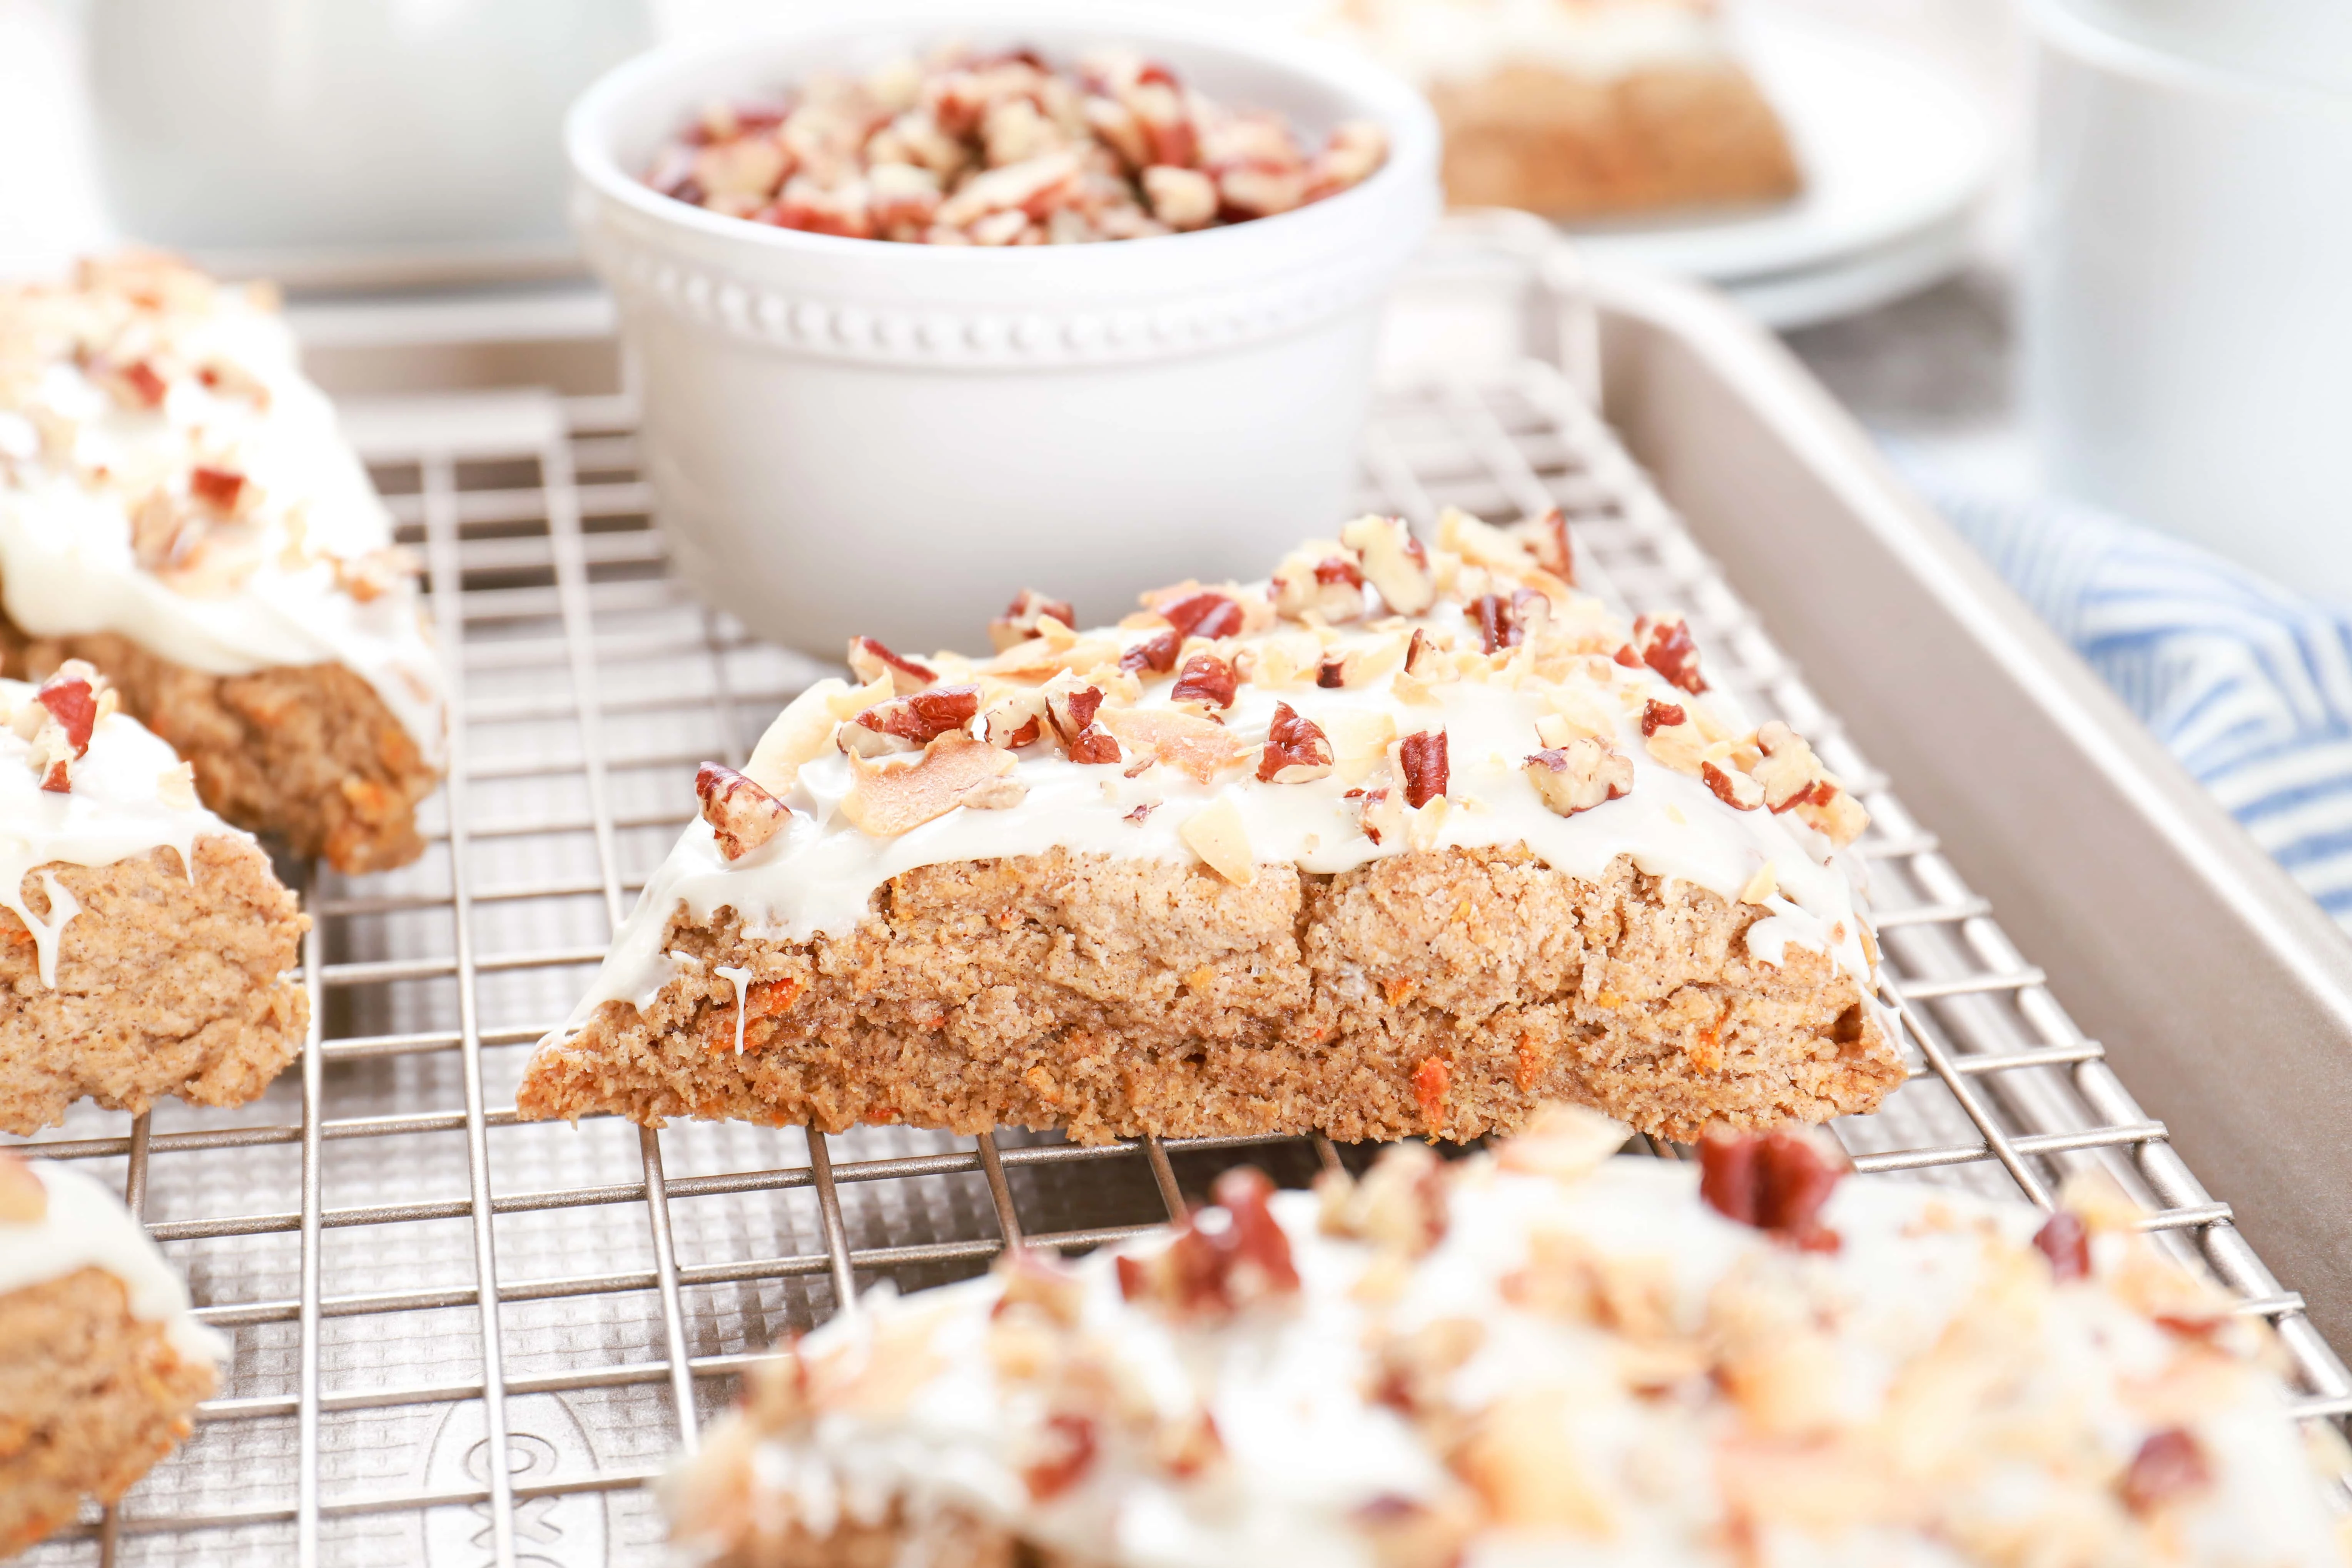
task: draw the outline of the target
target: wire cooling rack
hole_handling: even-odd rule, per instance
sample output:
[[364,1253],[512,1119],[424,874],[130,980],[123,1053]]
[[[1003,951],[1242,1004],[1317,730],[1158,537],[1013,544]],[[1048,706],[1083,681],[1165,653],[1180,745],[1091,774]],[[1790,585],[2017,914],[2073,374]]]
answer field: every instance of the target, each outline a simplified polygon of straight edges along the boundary
[[[137,1121],[81,1107],[38,1150],[108,1172],[191,1281],[203,1317],[236,1342],[226,1386],[188,1442],[122,1502],[31,1553],[31,1563],[614,1564],[659,1562],[661,1525],[644,1485],[730,1394],[735,1373],[762,1347],[881,1280],[911,1289],[977,1271],[1006,1244],[1081,1248],[1160,1221],[1228,1162],[1247,1156],[1290,1183],[1360,1154],[1320,1141],[1189,1141],[1080,1148],[1014,1131],[972,1140],[891,1127],[827,1136],[734,1124],[520,1124],[509,1107],[528,1045],[565,1016],[628,900],[693,809],[692,770],[710,756],[738,763],[776,709],[820,669],[746,637],[667,577],[625,402],[526,394],[420,399],[358,431],[406,537],[428,561],[431,612],[452,673],[457,743],[421,863],[360,880],[293,867],[316,922],[302,956],[315,1024],[299,1070],[237,1111],[166,1104]],[[1709,677],[1754,720],[1785,717],[1864,795],[1874,821],[1863,844],[1913,1076],[1879,1114],[1837,1124],[1864,1173],[1907,1172],[2047,1202],[2070,1168],[2101,1162],[2145,1198],[2160,1230],[2279,1327],[2310,1418],[2352,1411],[2347,1373],[2043,983],[1805,684],[1559,373],[1527,360],[1471,381],[1433,381],[1383,397],[1367,444],[1363,504],[1429,524],[1447,502],[1503,521],[1558,503],[1572,519],[1591,584],[1625,610],[1682,610],[1705,650]]]

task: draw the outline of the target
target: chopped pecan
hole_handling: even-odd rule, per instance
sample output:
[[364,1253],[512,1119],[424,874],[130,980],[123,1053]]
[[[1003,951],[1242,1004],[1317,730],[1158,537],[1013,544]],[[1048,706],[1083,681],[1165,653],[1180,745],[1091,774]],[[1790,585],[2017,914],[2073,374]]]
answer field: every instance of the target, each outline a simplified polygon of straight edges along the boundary
[[2209,1458],[2192,1433],[2178,1426],[2157,1431],[2143,1442],[2121,1479],[2118,1489],[2125,1505],[2135,1514],[2147,1515],[2177,1499],[2203,1491],[2211,1486],[2214,1478]]
[[1534,552],[1538,565],[1570,586],[1577,585],[1573,541],[1562,510],[1555,505],[1537,518],[1519,524],[1518,531]]
[[1633,761],[1600,740],[1580,737],[1563,747],[1545,749],[1528,757],[1523,769],[1547,807],[1563,816],[1574,815],[1631,793],[1635,779]]
[[1495,594],[1481,595],[1469,605],[1471,616],[1480,631],[1483,651],[1491,655],[1501,649],[1522,645],[1530,627],[1540,624],[1549,614],[1549,601],[1540,594],[1522,588],[1507,599]]
[[390,545],[352,557],[329,557],[337,585],[359,604],[369,604],[415,579],[422,569],[413,552],[397,545]]
[[1403,662],[1403,668],[1407,674],[1424,679],[1433,679],[1451,672],[1442,668],[1442,651],[1426,628],[1415,628],[1411,638]]
[[1402,805],[1388,789],[1381,788],[1363,793],[1360,795],[1359,815],[1361,831],[1376,846],[1383,844],[1391,836],[1402,837],[1405,826]]
[[1122,751],[1117,739],[1095,722],[1105,699],[1101,689],[1087,686],[1047,693],[1045,716],[1072,762],[1087,764],[1114,764],[1122,761]]
[[1835,1251],[1840,1244],[1836,1233],[1820,1225],[1819,1214],[1852,1163],[1826,1132],[1778,1131],[1760,1135],[1710,1132],[1701,1142],[1701,1197],[1725,1216],[1765,1231],[1808,1250]]
[[1128,1300],[1146,1302],[1177,1318],[1220,1318],[1258,1304],[1295,1296],[1300,1287],[1287,1237],[1267,1205],[1275,1184],[1254,1166],[1241,1166],[1220,1176],[1213,1188],[1216,1207],[1194,1212],[1180,1224],[1171,1243],[1154,1255],[1119,1257],[1116,1267],[1122,1294]]
[[1417,809],[1447,792],[1450,774],[1446,732],[1441,730],[1419,731],[1403,736],[1399,743],[1399,765],[1405,781],[1405,805]]
[[1640,722],[1644,738],[1654,737],[1661,728],[1682,725],[1687,721],[1687,714],[1682,707],[1652,700],[1646,702]]
[[1245,617],[1241,605],[1228,595],[1203,590],[1160,606],[1157,613],[1171,626],[1181,637],[1197,637],[1213,640],[1236,635],[1243,629]]
[[1237,693],[1238,680],[1233,666],[1214,655],[1202,652],[1187,660],[1169,695],[1174,704],[1202,710],[1224,710],[1232,706]]
[[191,469],[189,492],[196,501],[224,515],[235,516],[240,509],[240,501],[248,492],[248,481],[243,474],[233,470],[199,465]]
[[1124,651],[1119,659],[1119,668],[1133,673],[1167,673],[1173,669],[1181,646],[1183,634],[1173,628],[1152,635]]
[[1220,210],[1219,188],[1210,176],[1196,170],[1154,163],[1141,170],[1140,184],[1153,216],[1172,229],[1181,232],[1205,227],[1216,219]]
[[1341,541],[1358,552],[1363,575],[1395,614],[1416,616],[1427,611],[1435,600],[1435,584],[1429,569],[1426,552],[1401,519],[1366,516],[1348,524],[1342,531]]
[[2061,1282],[2086,1279],[2092,1272],[2089,1229],[2079,1215],[2062,1208],[2053,1214],[2032,1238],[2033,1246],[2049,1260],[2054,1279]]
[[1322,728],[1298,715],[1287,703],[1277,703],[1269,728],[1267,743],[1261,755],[1256,775],[1259,781],[1286,784],[1302,783],[1329,775],[1333,768],[1333,751]]
[[1013,1308],[1033,1307],[1062,1328],[1077,1328],[1082,1313],[1086,1286],[1077,1275],[1033,1248],[1014,1247],[1001,1255],[993,1269],[1003,1292],[992,1315],[1001,1315]]
[[89,365],[89,375],[121,408],[134,410],[150,410],[161,407],[168,394],[169,383],[150,360],[141,357],[122,363],[100,359]]
[[1087,1415],[1059,1411],[1048,1416],[1039,1436],[1043,1452],[1022,1468],[1023,1479],[1033,1501],[1049,1501],[1080,1481],[1094,1463],[1098,1447],[1095,1421]]
[[1818,760],[1809,744],[1784,723],[1774,720],[1758,730],[1756,742],[1760,755],[1752,771],[1768,807],[1776,814],[1793,812],[1841,848],[1852,843],[1868,825],[1868,815]]
[[205,531],[203,522],[167,491],[159,488],[147,494],[131,514],[131,541],[134,556],[143,569],[160,573],[182,564],[192,557]]
[[897,693],[903,696],[934,684],[939,677],[928,665],[898,654],[875,638],[861,636],[851,640],[845,660],[861,683],[871,683],[887,672]]
[[1642,661],[1669,683],[1692,695],[1703,694],[1708,688],[1700,673],[1697,650],[1685,620],[1677,614],[1639,617],[1634,626],[1634,646]]
[[1287,558],[1276,569],[1272,584],[1276,612],[1296,620],[1313,613],[1332,623],[1342,623],[1360,618],[1366,611],[1362,573],[1350,554],[1336,545],[1320,554],[1313,545]]
[[940,734],[965,728],[979,712],[980,689],[974,684],[930,687],[863,710],[841,726],[838,742],[842,750],[869,756],[893,752],[921,749]]
[[1727,770],[1710,761],[1701,761],[1700,777],[1713,794],[1727,805],[1738,810],[1748,811],[1758,809],[1763,803],[1763,788],[1748,774],[1734,770]]
[[37,689],[34,699],[58,724],[76,761],[87,754],[100,711],[101,695],[108,686],[105,679],[87,661],[69,658]]
[[710,826],[723,857],[731,863],[766,843],[793,818],[792,810],[747,775],[714,762],[704,762],[698,769],[695,784],[702,819]]
[[989,633],[993,648],[1001,652],[1038,635],[1039,619],[1049,616],[1066,628],[1076,628],[1076,615],[1073,606],[1066,602],[1049,599],[1034,590],[1024,588],[1009,605],[1003,616],[990,623]]

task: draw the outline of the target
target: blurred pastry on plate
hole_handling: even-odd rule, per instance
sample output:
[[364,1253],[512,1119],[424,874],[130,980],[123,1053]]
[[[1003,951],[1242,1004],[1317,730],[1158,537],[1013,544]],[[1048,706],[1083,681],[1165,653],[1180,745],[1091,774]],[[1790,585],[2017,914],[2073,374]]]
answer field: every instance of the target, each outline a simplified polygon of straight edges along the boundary
[[1784,125],[1739,58],[1715,0],[1338,0],[1328,27],[1358,42],[1424,89],[1444,132],[1444,181],[1454,205],[1519,207],[1560,219],[1594,219],[1690,207],[1777,203],[1797,195],[1803,181]]
[[322,393],[300,374],[296,343],[268,289],[222,285],[170,257],[132,253],[84,263],[72,283],[0,286],[0,646],[11,674],[43,679],[68,659],[86,659],[108,673],[124,707],[190,762],[204,802],[236,826],[275,834],[347,873],[398,867],[423,852],[414,808],[439,784],[446,707],[437,660],[422,626],[414,563],[393,542],[391,520]]
[[185,1285],[116,1195],[77,1169],[0,1151],[0,1559],[25,1550],[72,1519],[86,1496],[111,1504],[191,1431],[194,1405],[214,1393],[227,1344],[192,1316]]

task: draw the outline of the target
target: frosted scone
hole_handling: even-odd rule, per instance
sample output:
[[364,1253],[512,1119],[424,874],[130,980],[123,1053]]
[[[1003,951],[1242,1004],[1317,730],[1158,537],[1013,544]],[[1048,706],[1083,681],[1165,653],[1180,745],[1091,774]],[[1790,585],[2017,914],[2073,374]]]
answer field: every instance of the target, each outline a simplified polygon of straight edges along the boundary
[[0,679],[0,1130],[25,1134],[58,1121],[70,1101],[84,1096],[136,1114],[167,1093],[208,1105],[239,1105],[257,1096],[299,1048],[309,1016],[304,991],[289,978],[307,922],[257,843],[198,803],[187,763],[117,707],[106,680],[77,661],[39,687]]
[[299,374],[293,338],[274,308],[252,290],[222,287],[170,258],[134,256],[84,264],[73,287],[0,286],[0,639],[10,671],[41,677],[69,657],[91,660],[117,681],[124,704],[193,763],[202,797],[226,817],[354,872],[401,866],[421,853],[414,807],[437,785],[446,740],[439,669],[420,622],[413,567],[391,542],[391,521],[320,392]]
[[1285,559],[1268,584],[1171,586],[1116,629],[1074,631],[1068,607],[1026,593],[994,627],[995,657],[909,658],[862,638],[849,651],[861,687],[820,681],[777,719],[740,773],[704,766],[700,815],[652,879],[572,1026],[540,1045],[518,1097],[526,1116],[733,1117],[783,1122],[1064,1127],[1076,1139],[1322,1130],[1343,1141],[1509,1129],[1543,1099],[1576,1100],[1660,1133],[1818,1120],[1872,1108],[1903,1071],[1869,998],[1874,958],[1847,847],[1867,821],[1861,806],[1784,725],[1748,730],[1712,707],[1687,628],[1673,617],[1625,626],[1573,586],[1569,534],[1556,513],[1507,531],[1452,512],[1429,548],[1394,520],[1365,518]]
[[1339,0],[1331,25],[1424,89],[1444,132],[1444,182],[1454,205],[1515,206],[1565,219],[1596,218],[1681,207],[1783,201],[1800,191],[1801,174],[1779,118],[1735,53],[1714,0]]
[[1277,1194],[1252,1169],[1231,1173],[1189,1226],[1063,1266],[1024,1253],[982,1279],[900,1299],[877,1295],[749,1373],[742,1399],[665,1488],[674,1537],[698,1560],[740,1568],[841,1568],[867,1563],[1527,1568],[1571,1563],[1669,1568],[2017,1568],[2025,1564],[2318,1568],[2347,1560],[2321,1480],[2352,1458],[2331,1432],[2305,1444],[2290,1419],[2267,1329],[2139,1236],[2119,1191],[2081,1186],[2057,1215],[1899,1181],[1840,1180],[1842,1159],[1819,1131],[1709,1142],[1704,1166],[1608,1155],[1625,1130],[1562,1110],[1499,1151],[1447,1166],[1421,1146],[1390,1150],[1360,1183]]
[[226,1343],[191,1317],[186,1288],[117,1197],[78,1171],[0,1152],[0,1558],[20,1552],[72,1518],[85,1496],[111,1504],[189,1432],[194,1405],[213,1393]]

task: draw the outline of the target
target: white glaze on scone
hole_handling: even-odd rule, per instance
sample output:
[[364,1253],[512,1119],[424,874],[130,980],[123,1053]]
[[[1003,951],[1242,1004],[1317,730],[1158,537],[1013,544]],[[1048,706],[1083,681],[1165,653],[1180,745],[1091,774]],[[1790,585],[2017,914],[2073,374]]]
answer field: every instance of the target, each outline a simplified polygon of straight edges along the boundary
[[[391,555],[392,522],[323,395],[300,374],[293,333],[269,302],[159,259],[91,265],[79,287],[0,287],[0,600],[17,626],[38,637],[115,632],[175,663],[214,675],[241,675],[273,667],[341,663],[363,677],[436,767],[446,755],[446,710],[436,658],[424,633],[415,584]],[[209,537],[170,570],[143,566],[134,547],[134,516],[155,496],[213,524]],[[209,510],[190,493],[199,468],[242,478],[243,492],[232,507]],[[161,392],[152,407],[137,394],[140,384]]]
[[[169,745],[119,710],[96,720],[87,753],[69,763],[70,790],[44,789],[44,771],[36,765],[35,743],[11,722],[35,701],[35,686],[0,679],[0,905],[22,919],[35,940],[42,982],[54,985],[58,950],[76,909],[71,894],[38,868],[58,863],[98,868],[168,846],[193,877],[196,839],[215,835],[249,839],[197,803],[187,769]],[[28,882],[42,888],[49,913],[36,916],[25,897]]]
[[[1789,943],[1830,954],[1870,993],[1874,963],[1864,923],[1860,858],[1790,812],[1732,809],[1696,773],[1663,763],[1645,742],[1641,719],[1652,700],[1679,709],[1730,744],[1748,731],[1643,664],[1612,658],[1634,634],[1595,601],[1539,571],[1472,564],[1445,543],[1494,552],[1516,546],[1470,520],[1451,517],[1429,563],[1446,587],[1422,616],[1394,616],[1368,584],[1361,616],[1340,626],[1275,614],[1265,584],[1210,589],[1236,596],[1258,629],[1222,639],[1187,638],[1178,667],[1196,653],[1217,653],[1245,671],[1222,722],[1242,758],[1203,783],[1164,763],[1128,777],[1139,753],[1110,765],[1073,761],[1048,729],[1039,742],[1013,751],[1020,804],[999,809],[958,808],[894,837],[866,833],[843,814],[860,766],[833,741],[772,786],[793,815],[771,838],[732,859],[708,820],[693,823],[650,880],[573,1022],[616,999],[642,1009],[677,971],[661,943],[671,917],[682,908],[698,923],[731,906],[752,936],[786,942],[847,931],[867,916],[872,894],[892,877],[917,866],[1065,850],[1195,864],[1200,814],[1231,810],[1254,862],[1337,874],[1412,848],[1524,846],[1550,868],[1594,879],[1620,855],[1646,873],[1695,884],[1768,910],[1746,933],[1750,956],[1777,965]],[[1562,702],[1601,717],[1634,773],[1630,794],[1567,816],[1546,805],[1524,767],[1546,745],[1536,726]],[[1377,843],[1362,825],[1363,792],[1402,789],[1395,743],[1350,766],[1340,738],[1350,718],[1446,734],[1451,776],[1446,799]],[[942,684],[979,682],[988,702],[1023,687],[995,672],[1065,647],[1109,649],[1111,685],[1118,658],[1168,626],[1149,610],[1115,629],[1055,636],[980,662],[943,654],[925,658]],[[1484,657],[1463,588],[1500,587],[1505,597],[1532,582],[1556,600],[1543,643]],[[1260,782],[1255,772],[1278,703],[1328,730],[1340,755],[1335,772],[1307,783]],[[1379,650],[1391,657],[1418,631],[1453,647],[1461,675],[1424,681],[1391,668],[1361,684],[1333,689],[1318,685],[1318,661]],[[1176,681],[1147,674],[1131,701],[1114,694],[1105,710],[1169,711]],[[812,715],[819,731],[830,724],[817,694],[795,703],[771,731],[771,740]]]
[[89,1175],[64,1163],[46,1161],[16,1162],[14,1156],[0,1155],[16,1166],[16,1173],[0,1169],[0,1181],[28,1173],[46,1189],[45,1213],[29,1222],[0,1216],[0,1296],[94,1267],[116,1277],[125,1287],[130,1312],[140,1321],[164,1323],[173,1346],[184,1358],[218,1363],[229,1354],[227,1341],[193,1317],[186,1286],[118,1196]]
[[[2312,1565],[2343,1563],[2331,1515],[2266,1358],[2267,1332],[2133,1232],[2117,1192],[2083,1193],[2090,1276],[2070,1278],[2034,1241],[2049,1215],[1900,1180],[1845,1179],[1813,1222],[1814,1247],[1727,1218],[1701,1200],[1694,1164],[1601,1155],[1589,1113],[1554,1111],[1517,1143],[1450,1167],[1407,1145],[1350,1192],[1273,1194],[1297,1289],[1236,1268],[1237,1298],[1181,1310],[1150,1283],[1164,1237],[1092,1255],[1057,1280],[1034,1264],[836,1318],[750,1378],[744,1404],[672,1478],[667,1500],[684,1545],[722,1551],[959,1514],[1087,1563],[1343,1568],[1596,1564],[1942,1568],[2021,1563]],[[2148,1443],[2188,1444],[2206,1473],[2184,1487],[2144,1468]],[[1211,1235],[1236,1229],[1229,1213],[1210,1211]]]
[[1572,77],[1608,80],[1658,68],[1716,64],[1730,54],[1722,22],[1707,0],[1339,0],[1320,26],[1322,31],[1359,43],[1395,71],[1418,83],[1475,83],[1509,66],[1548,68]]

